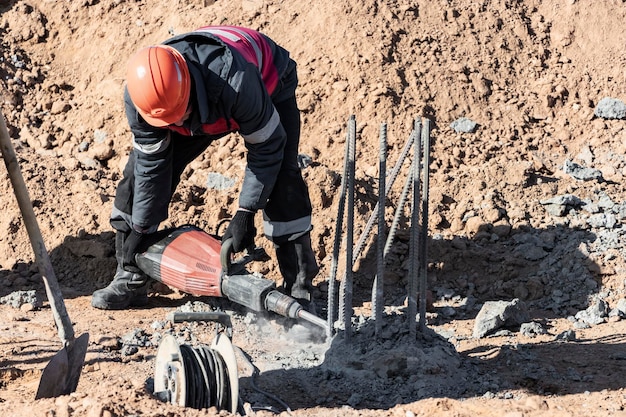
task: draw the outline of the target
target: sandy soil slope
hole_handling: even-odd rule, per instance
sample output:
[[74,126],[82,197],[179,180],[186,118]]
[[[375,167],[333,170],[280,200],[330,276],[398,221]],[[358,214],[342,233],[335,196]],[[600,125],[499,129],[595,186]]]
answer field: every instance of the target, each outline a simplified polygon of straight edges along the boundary
[[[0,102],[53,264],[77,333],[90,332],[90,346],[77,392],[55,399],[33,400],[42,369],[60,346],[23,222],[4,167],[0,173],[0,324],[0,409],[9,415],[160,416],[218,416],[217,409],[196,410],[165,404],[152,396],[155,354],[160,338],[174,333],[187,343],[210,342],[216,331],[212,324],[176,325],[165,323],[166,314],[177,308],[222,309],[233,316],[233,343],[248,353],[260,373],[255,379],[248,363],[240,356],[241,394],[250,414],[314,416],[604,416],[625,414],[626,261],[625,235],[626,120],[597,114],[598,103],[607,98],[626,102],[626,11],[623,1],[380,1],[321,0],[316,2],[260,0],[220,1],[33,0],[0,2]],[[425,331],[409,338],[405,304],[409,277],[409,234],[405,217],[386,261],[384,334],[375,337],[371,319],[371,287],[376,271],[376,228],[365,239],[366,247],[355,265],[354,340],[347,346],[341,336],[323,343],[311,329],[276,316],[252,314],[223,300],[192,297],[155,285],[148,309],[106,313],[89,307],[91,292],[108,284],[114,270],[113,234],[108,222],[116,186],[131,145],[122,107],[125,60],[138,48],[203,25],[220,23],[247,26],[263,31],[288,48],[298,63],[303,130],[301,151],[313,161],[304,171],[314,204],[314,245],[322,270],[316,281],[319,314],[324,315],[335,235],[348,117],[357,119],[355,237],[360,237],[378,199],[379,125],[388,123],[388,169],[396,164],[416,118],[428,118],[432,123],[428,226],[428,286],[433,295]],[[244,160],[241,139],[236,134],[223,139],[187,169],[171,207],[171,216],[163,227],[192,223],[210,232],[235,209]],[[509,327],[487,337],[474,337],[474,326],[483,302],[521,300],[528,309],[528,320],[546,331],[534,335]],[[406,162],[390,192],[385,216],[391,224],[408,168]],[[11,295],[20,290],[37,290],[42,306],[11,304]],[[251,264],[250,269],[280,282],[273,260]],[[212,189],[208,177],[217,173],[235,181],[225,190]],[[477,123],[473,132],[459,132],[450,125],[462,117]],[[273,254],[271,246],[259,235],[257,243]]]

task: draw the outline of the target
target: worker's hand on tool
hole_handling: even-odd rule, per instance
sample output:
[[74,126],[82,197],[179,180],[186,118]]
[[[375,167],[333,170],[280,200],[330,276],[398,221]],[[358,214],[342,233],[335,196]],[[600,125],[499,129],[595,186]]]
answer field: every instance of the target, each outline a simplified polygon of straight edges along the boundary
[[123,245],[123,268],[128,271],[137,272],[138,268],[135,259],[135,255],[139,252],[139,247],[143,239],[144,234],[137,230],[133,229],[129,235],[126,238]]
[[239,209],[231,220],[226,230],[222,239],[224,241],[232,237],[232,247],[234,252],[240,252],[254,244],[254,238],[256,235],[256,229],[254,225],[254,212],[244,209]]

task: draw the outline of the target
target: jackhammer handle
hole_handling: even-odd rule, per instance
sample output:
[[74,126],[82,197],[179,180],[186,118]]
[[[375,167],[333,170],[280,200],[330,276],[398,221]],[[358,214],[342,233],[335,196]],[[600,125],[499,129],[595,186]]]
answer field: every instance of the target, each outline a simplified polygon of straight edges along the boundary
[[221,242],[220,258],[222,269],[226,274],[230,274],[232,268],[232,264],[231,259],[234,252],[233,249],[233,245],[232,238],[229,238]]
[[229,238],[222,242],[221,247],[220,257],[222,269],[227,275],[231,275],[234,273],[238,273],[244,268],[246,264],[252,261],[263,260],[269,259],[269,256],[263,248],[257,247],[253,244],[249,247],[245,249],[245,255],[233,262],[232,261],[232,257],[234,253],[233,247],[232,238]]
[[232,329],[232,325],[230,316],[228,314],[219,312],[173,312],[168,315],[168,319],[174,323],[179,323],[187,321],[211,321],[219,323],[228,329]]

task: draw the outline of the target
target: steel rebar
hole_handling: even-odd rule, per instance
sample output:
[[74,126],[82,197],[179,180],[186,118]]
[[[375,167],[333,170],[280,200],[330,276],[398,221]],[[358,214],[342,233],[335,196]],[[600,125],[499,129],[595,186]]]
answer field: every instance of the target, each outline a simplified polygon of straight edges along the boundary
[[420,263],[420,320],[419,322],[421,331],[425,331],[426,325],[427,282],[427,262],[428,216],[429,182],[430,143],[430,120],[425,118],[422,130],[423,155],[422,172],[422,205],[421,209],[422,217],[421,221],[422,229],[420,236],[420,251],[419,255]]
[[344,330],[344,337],[346,341],[350,341],[351,333],[352,301],[353,295],[353,240],[354,218],[354,190],[355,174],[356,120],[354,115],[350,117],[348,128],[348,164],[347,187],[347,222],[346,245],[346,261],[344,277],[340,286],[340,308]]
[[348,163],[350,152],[350,134],[348,131],[346,137],[343,172],[341,179],[340,192],[340,197],[338,205],[335,232],[335,236],[328,287],[327,313],[328,331],[327,336],[331,337],[334,332],[334,324],[337,312],[336,305],[336,280],[339,258],[339,254],[343,232],[343,221],[345,209],[348,169],[349,171]]
[[413,192],[411,222],[411,229],[409,249],[410,258],[407,301],[409,333],[411,337],[415,337],[416,333],[416,328],[415,324],[417,312],[418,282],[418,261],[417,257],[418,253],[417,246],[419,242],[419,228],[418,223],[420,204],[420,175],[419,175],[421,156],[421,119],[417,118],[415,122],[413,131],[416,138],[414,149],[413,178]]
[[[402,165],[407,156],[410,149],[417,136],[414,130],[409,137],[405,145],[397,162],[389,176],[389,181],[386,186],[385,195],[389,193],[396,179]],[[353,262],[356,262],[365,245],[365,242],[369,235],[377,218],[378,203],[377,203],[370,217],[367,222],[365,227],[354,249]]]
[[382,314],[384,299],[384,257],[385,211],[385,188],[386,166],[387,140],[387,126],[384,122],[380,128],[379,174],[379,189],[378,212],[377,260],[377,273],[374,280],[372,295],[372,305],[375,322],[375,334],[379,336],[382,329]]
[[403,214],[404,209],[412,183],[413,175],[413,163],[409,167],[408,173],[406,178],[405,183],[398,202],[391,225],[388,234],[384,249],[384,255],[385,259],[390,250],[396,235],[400,220]]

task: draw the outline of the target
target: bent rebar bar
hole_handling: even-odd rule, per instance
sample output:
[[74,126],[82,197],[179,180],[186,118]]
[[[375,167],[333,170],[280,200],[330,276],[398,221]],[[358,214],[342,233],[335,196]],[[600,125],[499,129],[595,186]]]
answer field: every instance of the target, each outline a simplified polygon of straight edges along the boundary
[[[406,158],[411,147],[416,138],[417,135],[414,130],[409,137],[405,145],[397,162],[389,176],[389,181],[385,189],[385,195],[388,194],[396,179],[403,163]],[[369,235],[377,218],[378,203],[377,203],[354,249],[353,264],[358,259],[364,247],[365,242]]]

